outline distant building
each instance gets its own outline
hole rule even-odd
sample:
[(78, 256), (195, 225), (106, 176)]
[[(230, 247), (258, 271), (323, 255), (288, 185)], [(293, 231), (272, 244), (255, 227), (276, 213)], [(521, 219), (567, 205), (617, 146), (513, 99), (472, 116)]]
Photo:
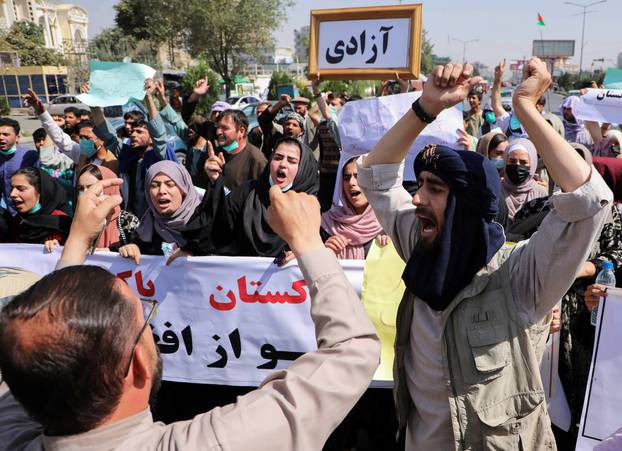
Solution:
[(70, 4), (59, 4), (49, 3), (45, 0), (0, 0), (0, 28), (10, 28), (15, 22), (24, 21), (36, 23), (43, 29), (46, 47), (56, 50), (66, 55), (80, 55), (86, 53), (88, 38), (88, 13), (84, 8)]

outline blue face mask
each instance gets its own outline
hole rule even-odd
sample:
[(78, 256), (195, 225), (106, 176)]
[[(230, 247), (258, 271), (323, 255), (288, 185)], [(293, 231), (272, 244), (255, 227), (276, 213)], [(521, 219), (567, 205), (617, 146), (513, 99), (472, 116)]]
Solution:
[(519, 121), (516, 116), (512, 114), (510, 121), (510, 128), (512, 132), (517, 133), (522, 133), (522, 127)]
[(492, 161), (497, 169), (500, 170), (505, 168), (505, 160), (503, 159), (494, 159)]
[(230, 144), (225, 146), (221, 146), (222, 149), (226, 152), (231, 152), (239, 148), (239, 144), (237, 140), (235, 141), (234, 141)]
[(485, 121), (489, 124), (494, 124), (496, 121), (496, 117), (495, 113), (491, 111), (487, 111), (484, 116)]
[(336, 117), (338, 114), (338, 110), (337, 108), (333, 106), (329, 106), (329, 110), (332, 116)]
[(98, 151), (96, 150), (94, 141), (86, 139), (80, 139), (80, 153), (88, 158), (91, 158)]
[[(293, 182), (291, 182), (285, 187), (281, 188), (282, 193), (283, 192), (286, 192), (293, 187)], [(269, 178), (269, 182), (270, 186), (273, 186), (275, 183), (270, 174)]]
[(7, 156), (13, 155), (16, 151), (16, 146), (15, 143), (12, 147), (5, 151), (0, 150), (0, 154)]

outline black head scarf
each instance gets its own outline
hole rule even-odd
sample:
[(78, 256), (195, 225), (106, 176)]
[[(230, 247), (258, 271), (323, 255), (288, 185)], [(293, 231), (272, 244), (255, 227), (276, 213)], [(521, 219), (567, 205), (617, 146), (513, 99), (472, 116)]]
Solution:
[(426, 255), (417, 249), (413, 251), (402, 276), (405, 283), (409, 290), (435, 310), (440, 311), (444, 310), (461, 290), (470, 283), (475, 274), (488, 263), (501, 247), (505, 240), (503, 230), (500, 224), (493, 222), (498, 210), (498, 199), (500, 182), (497, 169), (491, 161), (474, 152), (464, 151), (456, 151), (446, 146), (429, 146), (417, 155), (414, 164), (414, 171), (417, 178), (422, 171), (428, 171), (442, 179), (449, 187), (444, 226), (441, 235), (437, 238), (436, 249), (433, 255)]
[[(249, 193), (244, 204), (242, 214), (244, 237), (253, 251), (253, 255), (264, 256), (276, 256), (286, 247), (286, 243), (271, 229), (267, 222), (267, 209), (270, 204), (269, 198), (270, 182), (270, 161), (255, 184), (255, 188)], [(300, 151), (300, 157), (298, 171), (294, 179), (291, 191), (302, 192), (316, 196), (319, 189), (319, 168), (311, 149), (299, 141), (291, 138), (285, 138), (276, 142), (274, 147), (275, 151), (282, 142), (298, 144)]]
[[(35, 213), (29, 213), (20, 215), (21, 221), (19, 228), (19, 240), (23, 243), (43, 243), (51, 233), (59, 233), (66, 237), (68, 234), (71, 222), (71, 218), (66, 215), (66, 192), (62, 186), (52, 177), (47, 173), (40, 169), (35, 169), (39, 173), (40, 181), (39, 192), (41, 209)], [(53, 211), (62, 211), (65, 215), (53, 215)]]

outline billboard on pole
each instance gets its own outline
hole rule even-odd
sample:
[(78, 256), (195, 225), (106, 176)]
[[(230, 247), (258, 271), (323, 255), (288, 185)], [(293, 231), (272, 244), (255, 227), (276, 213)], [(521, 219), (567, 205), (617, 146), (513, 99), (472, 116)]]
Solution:
[(533, 40), (533, 49), (532, 54), (537, 57), (544, 58), (568, 58), (574, 56), (575, 48), (575, 40)]

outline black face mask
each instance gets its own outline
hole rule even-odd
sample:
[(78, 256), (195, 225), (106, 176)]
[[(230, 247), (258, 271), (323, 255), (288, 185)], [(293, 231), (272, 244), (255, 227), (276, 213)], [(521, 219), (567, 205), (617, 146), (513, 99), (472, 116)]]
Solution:
[(521, 165), (513, 164), (506, 164), (505, 169), (505, 175), (508, 179), (512, 183), (517, 186), (522, 184), (530, 175), (530, 167)]

